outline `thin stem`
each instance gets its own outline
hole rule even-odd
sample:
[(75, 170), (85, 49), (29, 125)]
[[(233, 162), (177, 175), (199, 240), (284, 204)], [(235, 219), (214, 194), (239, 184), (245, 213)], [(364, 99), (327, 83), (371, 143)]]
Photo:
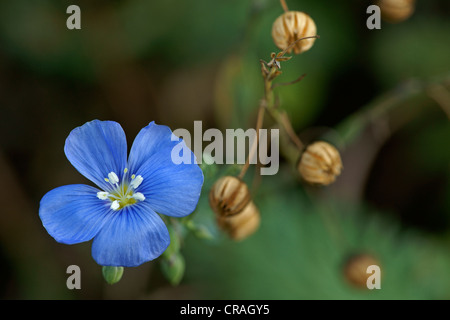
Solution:
[(265, 101), (263, 100), (260, 104), (258, 112), (256, 127), (256, 139), (254, 140), (245, 164), (241, 170), (240, 174), (237, 176), (242, 180), (244, 176), (248, 169), (250, 164), (250, 160), (254, 155), (257, 149), (257, 147), (259, 143), (259, 130), (261, 129), (263, 122), (265, 110)]
[[(304, 147), (304, 145), (295, 133), (288, 116), (285, 112), (281, 112), (277, 109), (274, 97), (273, 89), (279, 86), (294, 84), (302, 80), (306, 75), (304, 74), (295, 80), (287, 83), (273, 84), (273, 80), (281, 73), (278, 69), (280, 68), (279, 62), (288, 60), (291, 57), (284, 57), (288, 50), (300, 41), (312, 38), (319, 38), (319, 35), (300, 38), (292, 43), (284, 50), (278, 54), (272, 53), (272, 60), (268, 63), (263, 60), (260, 60), (261, 68), (264, 80), (264, 98), (261, 102), (258, 112), (258, 117), (256, 127), (256, 139), (253, 143), (245, 164), (242, 169), (238, 177), (242, 179), (245, 175), (250, 165), (250, 160), (254, 155), (257, 149), (259, 141), (259, 131), (262, 126), (264, 115), (266, 109), (277, 123), (284, 131), (296, 147), (289, 145), (289, 155), (294, 155), (302, 151)], [(288, 9), (285, 0), (280, 0), (281, 4), (286, 12)]]
[(276, 87), (283, 86), (291, 85), (299, 82), (307, 75), (305, 74), (302, 75), (298, 78), (292, 81), (284, 83), (276, 83), (272, 85), (272, 89), (275, 89)]
[(300, 38), (291, 43), (288, 47), (278, 54), (277, 56), (280, 57), (284, 56), (287, 52), (299, 42), (303, 40), (314, 38), (318, 39), (321, 37), (318, 35), (314, 35), (316, 36), (309, 36)]
[(300, 139), (295, 132), (292, 126), (288, 116), (286, 112), (282, 112), (280, 118), (282, 124), (290, 138), (294, 143), (300, 151), (304, 148), (304, 145)]
[(285, 1), (286, 0), (280, 0), (280, 3), (284, 11), (287, 12), (289, 11), (288, 7)]
[(344, 144), (349, 144), (353, 142), (368, 125), (374, 124), (380, 119), (387, 117), (392, 123), (394, 115), (394, 111), (402, 107), (406, 107), (408, 111), (401, 114), (403, 118), (396, 117), (398, 123), (394, 126), (398, 127), (401, 123), (402, 118), (405, 121), (410, 118), (417, 115), (412, 112), (411, 105), (405, 103), (419, 97), (429, 97), (429, 89), (441, 85), (450, 80), (450, 75), (443, 75), (437, 79), (427, 82), (412, 80), (406, 82), (386, 93), (348, 117), (335, 128), (340, 135)]

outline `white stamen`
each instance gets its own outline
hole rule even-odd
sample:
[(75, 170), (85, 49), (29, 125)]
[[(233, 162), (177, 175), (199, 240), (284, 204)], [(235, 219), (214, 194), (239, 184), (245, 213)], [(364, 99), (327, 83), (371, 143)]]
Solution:
[(119, 185), (119, 178), (115, 172), (108, 173), (108, 177), (103, 180), (115, 186), (110, 192), (103, 191), (97, 192), (97, 197), (101, 200), (110, 200), (110, 208), (115, 211), (119, 210), (125, 206), (132, 205), (136, 201), (129, 201), (132, 199), (139, 201), (143, 201), (147, 198), (140, 192), (134, 192), (134, 190), (140, 186), (144, 179), (141, 175), (131, 175), (131, 180), (127, 188), (127, 183), (129, 179), (127, 173), (129, 171), (128, 168), (124, 168), (123, 173), (124, 173), (123, 177), (124, 181), (123, 183)]
[(111, 172), (108, 174), (109, 182), (114, 185), (115, 184), (119, 182), (119, 178), (118, 177), (114, 172)]
[(132, 198), (137, 199), (135, 200), (143, 201), (145, 200), (145, 196), (141, 193), (139, 192), (137, 192), (133, 194)]
[(143, 179), (144, 178), (140, 175), (136, 176), (130, 183), (130, 187), (132, 187), (134, 189), (138, 188), (141, 183), (142, 183)]
[(118, 200), (114, 200), (116, 201), (113, 201), (110, 208), (113, 210), (115, 210), (115, 211), (119, 209), (120, 205), (119, 201)]
[(97, 192), (97, 197), (101, 200), (107, 200), (109, 195), (109, 193), (107, 192)]

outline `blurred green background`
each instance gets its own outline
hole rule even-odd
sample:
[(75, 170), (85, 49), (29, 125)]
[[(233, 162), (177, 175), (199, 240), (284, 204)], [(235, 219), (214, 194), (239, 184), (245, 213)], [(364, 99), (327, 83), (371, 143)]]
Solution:
[[(283, 12), (278, 0), (173, 0), (159, 1), (137, 0), (79, 0), (82, 30), (67, 30), (66, 25), (68, 1), (0, 1), (0, 168), (2, 203), (0, 213), (0, 298), (5, 299), (450, 299), (450, 128), (448, 115), (450, 88), (450, 3), (446, 0), (417, 1), (414, 16), (396, 25), (382, 22), (382, 30), (368, 30), (366, 26), (368, 1), (355, 0), (339, 1), (288, 0), (289, 9), (308, 12), (316, 23), (320, 37), (311, 50), (283, 63), (281, 81), (289, 82), (305, 72), (307, 76), (301, 83), (276, 89), (281, 107), (288, 112), (295, 129), (305, 143), (321, 137), (337, 145), (342, 153), (344, 171), (336, 183), (327, 188), (311, 188), (303, 184), (283, 159), (277, 176), (264, 176), (254, 194), (262, 216), (261, 228), (243, 242), (234, 242), (218, 231), (206, 196), (214, 180), (236, 168), (206, 168), (204, 190), (193, 220), (207, 227), (216, 237), (212, 241), (200, 240), (189, 234), (181, 245), (186, 264), (185, 276), (178, 286), (171, 286), (161, 272), (158, 260), (126, 270), (121, 281), (112, 286), (105, 283), (90, 253), (90, 243), (69, 246), (56, 243), (45, 231), (38, 216), (39, 201), (46, 192), (58, 186), (75, 183), (90, 183), (71, 166), (63, 152), (64, 141), (71, 130), (93, 119), (116, 120), (124, 127), (130, 146), (137, 132), (152, 120), (171, 127), (192, 129), (194, 120), (203, 120), (203, 128), (254, 128), (256, 109), (264, 93), (259, 59), (269, 60), (271, 52), (278, 51), (271, 40), (271, 24)], [(371, 254), (381, 262), (381, 290), (365, 290), (352, 287), (345, 278), (343, 267), (348, 256), (359, 252)], [(81, 290), (68, 290), (66, 268), (73, 263), (81, 267)], [(252, 173), (246, 176), (251, 187)]]

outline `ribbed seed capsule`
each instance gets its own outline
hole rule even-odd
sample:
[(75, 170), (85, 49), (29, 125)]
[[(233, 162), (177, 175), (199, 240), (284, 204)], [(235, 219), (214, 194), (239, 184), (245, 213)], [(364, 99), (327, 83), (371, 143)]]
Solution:
[[(309, 15), (299, 11), (288, 11), (277, 18), (273, 24), (272, 29), (272, 37), (276, 46), (281, 50), (285, 50), (292, 43), (301, 38), (311, 36), (315, 36), (317, 31), (316, 26), (314, 22)], [(287, 52), (291, 53), (293, 49), (295, 54), (299, 54), (310, 49), (314, 45), (315, 38), (312, 38), (299, 41), (291, 48)]]
[(236, 214), (241, 212), (251, 200), (250, 193), (246, 184), (236, 177), (230, 176), (226, 176), (219, 179), (213, 186), (209, 195), (210, 204), (213, 210), (222, 217)]
[(367, 279), (371, 275), (367, 273), (367, 268), (372, 265), (379, 265), (379, 262), (372, 256), (368, 254), (359, 254), (351, 257), (346, 261), (343, 270), (344, 276), (347, 282), (352, 285), (359, 288), (367, 288)]
[(340, 174), (343, 167), (342, 164), (341, 158), (337, 149), (327, 142), (319, 141), (308, 146), (302, 155), (298, 165), (298, 170), (303, 179), (309, 183), (323, 185), (328, 185), (335, 181), (336, 177)]
[(260, 214), (258, 209), (251, 199), (251, 196), (247, 186), (243, 181), (236, 177), (230, 176), (226, 176), (219, 179), (213, 186), (209, 195), (210, 206), (216, 214), (218, 226), (228, 234), (233, 240), (241, 240), (251, 235), (258, 229), (260, 222)]
[(415, 7), (415, 0), (379, 0), (376, 4), (380, 7), (382, 18), (389, 22), (395, 23), (403, 21), (409, 18), (413, 14)]
[(219, 227), (228, 233), (231, 238), (235, 240), (242, 240), (246, 238), (255, 232), (258, 228), (260, 224), (260, 213), (253, 201), (250, 201), (244, 209), (238, 214), (232, 216), (222, 217), (218, 216), (217, 219)]

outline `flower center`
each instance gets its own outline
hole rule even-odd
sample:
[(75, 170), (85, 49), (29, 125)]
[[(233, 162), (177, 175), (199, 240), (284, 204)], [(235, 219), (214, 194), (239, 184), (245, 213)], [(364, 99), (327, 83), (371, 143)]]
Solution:
[(128, 169), (125, 167), (123, 176), (121, 184), (118, 177), (115, 172), (111, 172), (108, 174), (108, 178), (105, 178), (105, 181), (110, 183), (111, 189), (107, 191), (102, 191), (97, 193), (97, 197), (101, 200), (104, 200), (112, 202), (110, 208), (116, 211), (121, 209), (126, 206), (134, 204), (140, 201), (145, 201), (145, 196), (140, 192), (136, 192), (136, 190), (141, 184), (144, 178), (140, 175), (136, 176), (134, 174), (130, 176), (128, 174)]

